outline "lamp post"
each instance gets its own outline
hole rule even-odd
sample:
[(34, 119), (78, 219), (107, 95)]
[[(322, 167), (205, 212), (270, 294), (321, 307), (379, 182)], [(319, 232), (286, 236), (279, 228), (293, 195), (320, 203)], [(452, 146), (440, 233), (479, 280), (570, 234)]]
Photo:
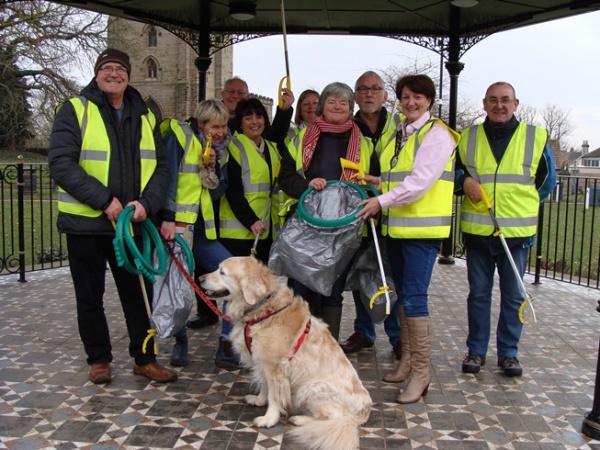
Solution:
[[(600, 439), (600, 343), (599, 346), (599, 354), (597, 362), (594, 396), (592, 411), (589, 414), (585, 416), (582, 426), (582, 433), (591, 438), (596, 440)], [(596, 311), (600, 313), (600, 301), (599, 299)]]

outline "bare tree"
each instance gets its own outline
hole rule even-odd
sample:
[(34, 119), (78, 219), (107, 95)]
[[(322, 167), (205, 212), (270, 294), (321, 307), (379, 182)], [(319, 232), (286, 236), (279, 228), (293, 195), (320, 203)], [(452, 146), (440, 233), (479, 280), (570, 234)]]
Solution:
[(555, 140), (559, 143), (560, 149), (565, 149), (569, 147), (569, 144), (566, 138), (574, 129), (574, 127), (570, 119), (570, 110), (559, 107), (558, 105), (548, 104), (544, 108), (541, 114), (542, 126), (548, 130), (549, 138)]
[(538, 113), (536, 108), (532, 106), (523, 104), (519, 104), (518, 108), (515, 114), (519, 121), (527, 124), (536, 125), (540, 125), (538, 119)]
[[(0, 93), (4, 96), (3, 103), (6, 108), (0, 111), (0, 146), (12, 146), (23, 147), (28, 136), (23, 130), (15, 129), (15, 119), (23, 126), (23, 117), (15, 118), (14, 112), (26, 105), (31, 116), (30, 133), (37, 136), (41, 130), (48, 131), (56, 105), (79, 93), (77, 78), (85, 67), (90, 67), (96, 56), (106, 45), (106, 17), (46, 1), (32, 0), (30, 1), (6, 2), (0, 4)], [(15, 84), (22, 88), (14, 90)]]
[[(405, 63), (401, 66), (393, 65), (379, 71), (388, 92), (388, 109), (395, 109), (401, 112), (401, 108), (399, 104), (396, 100), (395, 87), (397, 81), (402, 77), (411, 74), (424, 74), (430, 77), (434, 82), (436, 86), (436, 104), (432, 109), (432, 113), (448, 123), (449, 115), (449, 98), (448, 75), (444, 68), (442, 71), (440, 80), (440, 62), (428, 57), (419, 56), (414, 58), (404, 57)], [(458, 103), (457, 108), (456, 129), (460, 130), (481, 121), (484, 116), (484, 112), (467, 100), (461, 99)], [(441, 82), (441, 94), (440, 96), (440, 81)]]

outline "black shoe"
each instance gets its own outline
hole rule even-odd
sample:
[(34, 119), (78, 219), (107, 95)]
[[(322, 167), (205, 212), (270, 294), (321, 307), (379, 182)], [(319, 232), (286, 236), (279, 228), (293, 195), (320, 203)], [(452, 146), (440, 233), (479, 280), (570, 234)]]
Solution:
[(498, 356), (498, 366), (502, 367), (503, 373), (507, 376), (521, 376), (523, 372), (523, 368), (516, 357), (502, 356)]
[(215, 360), (215, 365), (216, 367), (228, 370), (236, 370), (240, 369), (240, 357), (234, 350), (232, 345), (230, 341), (220, 337), (219, 340), (219, 345), (216, 353)]
[(219, 318), (215, 315), (198, 315), (195, 319), (187, 321), (186, 326), (191, 329), (198, 329), (210, 326), (219, 323)]
[(187, 336), (180, 338), (176, 338), (176, 342), (171, 354), (170, 363), (172, 366), (179, 367), (187, 366), (189, 364), (188, 351), (188, 341)]
[(485, 355), (480, 355), (474, 354), (469, 352), (465, 357), (462, 364), (462, 372), (467, 373), (479, 373), (481, 368), (485, 365), (486, 359)]

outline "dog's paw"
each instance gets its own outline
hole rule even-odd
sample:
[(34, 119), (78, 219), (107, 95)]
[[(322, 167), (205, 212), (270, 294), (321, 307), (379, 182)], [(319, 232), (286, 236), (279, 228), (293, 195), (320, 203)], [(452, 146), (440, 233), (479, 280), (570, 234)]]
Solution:
[(306, 424), (315, 420), (313, 417), (304, 415), (295, 415), (297, 416), (293, 416), (289, 417), (288, 422), (292, 425), (297, 426), (301, 426)]
[(259, 428), (270, 428), (274, 426), (278, 423), (279, 419), (279, 417), (271, 417), (268, 415), (263, 415), (265, 416), (260, 416), (255, 418), (253, 421), (254, 426), (255, 426)]
[(245, 398), (246, 403), (250, 405), (257, 406), (264, 406), (267, 404), (267, 400), (262, 398), (258, 395), (246, 395)]

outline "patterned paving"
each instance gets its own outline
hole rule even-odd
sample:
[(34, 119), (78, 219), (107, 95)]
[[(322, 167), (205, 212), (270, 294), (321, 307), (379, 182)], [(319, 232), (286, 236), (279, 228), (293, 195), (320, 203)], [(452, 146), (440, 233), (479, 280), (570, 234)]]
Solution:
[[(265, 409), (245, 405), (242, 398), (251, 388), (243, 371), (228, 372), (215, 368), (213, 361), (220, 326), (190, 331), (192, 364), (180, 370), (179, 381), (164, 386), (132, 374), (132, 361), (128, 355), (126, 331), (113, 285), (109, 283), (106, 298), (114, 349), (113, 382), (99, 387), (87, 381), (87, 367), (77, 331), (73, 290), (67, 268), (28, 274), (28, 283), (19, 283), (16, 276), (0, 276), (0, 449), (39, 449), (44, 448), (109, 450), (122, 448), (221, 449), (298, 449), (287, 438), (288, 425), (281, 423), (270, 429), (254, 429), (250, 421)], [(375, 347), (350, 356), (375, 403), (370, 419), (361, 429), (361, 449), (558, 449), (585, 448), (600, 449), (600, 441), (591, 440), (579, 432), (584, 417), (593, 404), (600, 315), (596, 311), (599, 291), (547, 280), (530, 290), (536, 301), (538, 323), (526, 326), (519, 356), (526, 372), (519, 378), (506, 378), (497, 369), (493, 350), (488, 355), (488, 365), (477, 375), (462, 374), (459, 367), (465, 351), (466, 323), (466, 272), (464, 261), (458, 261), (454, 266), (436, 266), (430, 292), (430, 299), (434, 331), (432, 355), (432, 383), (426, 399), (411, 405), (399, 405), (395, 401), (399, 387), (381, 382), (383, 375), (394, 366), (390, 347), (381, 329)], [(344, 339), (352, 332), (353, 306), (347, 299), (342, 329)], [(160, 362), (167, 362), (173, 342), (160, 341)]]

